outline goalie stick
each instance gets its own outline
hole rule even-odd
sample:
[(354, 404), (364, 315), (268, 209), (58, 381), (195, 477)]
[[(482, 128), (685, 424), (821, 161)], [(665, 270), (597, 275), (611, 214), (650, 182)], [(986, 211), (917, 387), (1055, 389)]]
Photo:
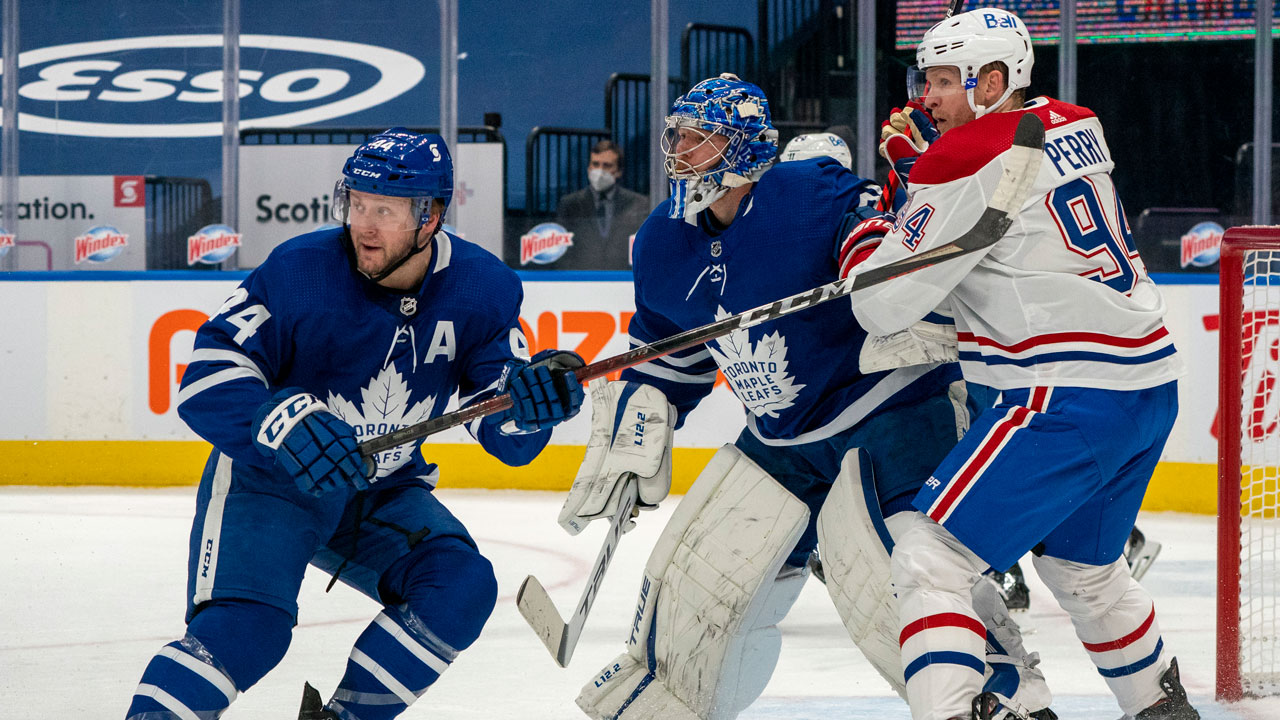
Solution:
[[(817, 287), (630, 350), (573, 370), (577, 379), (584, 382), (722, 337), (735, 330), (748, 328), (850, 294), (854, 292), (994, 245), (1010, 227), (1028, 196), (1040, 167), (1044, 140), (1044, 125), (1037, 116), (1029, 112), (1020, 119), (1001, 177), (989, 204), (973, 227), (953, 242), (891, 264)], [(512, 407), (509, 394), (503, 394), (455, 411), (368, 440), (360, 444), (360, 452), (366, 457)]]
[(616, 512), (611, 519), (609, 528), (574, 612), (568, 622), (564, 621), (543, 585), (534, 575), (527, 575), (517, 594), (517, 604), (519, 611), (543, 642), (560, 667), (567, 667), (582, 631), (586, 619), (627, 523), (631, 519), (637, 498), (637, 483), (634, 474), (629, 474)]

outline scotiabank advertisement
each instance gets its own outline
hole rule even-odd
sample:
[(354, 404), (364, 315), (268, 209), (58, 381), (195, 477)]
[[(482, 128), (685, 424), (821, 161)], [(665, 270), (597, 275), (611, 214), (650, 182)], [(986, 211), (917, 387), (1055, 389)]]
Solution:
[[(0, 376), (0, 395), (7, 401), (0, 417), (0, 440), (194, 440), (174, 410), (178, 387), (197, 329), (236, 287), (235, 280), (204, 281), (72, 282), (0, 282), (0, 299), (7, 311), (0, 315), (0, 353), (7, 369)], [(1163, 457), (1166, 462), (1209, 464), (1216, 460), (1218, 299), (1216, 284), (1162, 285), (1170, 309), (1166, 320), (1188, 369), (1180, 384), (1181, 413)], [(634, 309), (630, 282), (525, 280), (526, 299), (521, 320), (533, 350), (555, 347), (575, 349), (589, 362), (628, 350), (625, 328)], [(1249, 357), (1258, 388), (1246, 388), (1246, 412), (1257, 418), (1255, 443), (1275, 443), (1280, 425), (1280, 395), (1269, 391), (1280, 373), (1280, 313), (1265, 314), (1271, 324), (1256, 332)], [(743, 427), (743, 409), (722, 382), (691, 416), (676, 438), (678, 446), (711, 448), (732, 440)], [(555, 432), (553, 444), (586, 445), (590, 413), (584, 413)], [(456, 428), (433, 437), (430, 442), (454, 443), (471, 442), (465, 432)]]
[[(20, 177), (17, 232), (13, 235), (14, 246), (24, 249), (17, 254), (19, 264), (16, 270), (143, 270), (146, 266), (146, 199), (145, 178), (140, 175), (92, 176), (45, 176), (25, 175)], [(12, 231), (14, 225), (8, 222), (7, 227)], [(7, 222), (0, 216), (0, 226)]]

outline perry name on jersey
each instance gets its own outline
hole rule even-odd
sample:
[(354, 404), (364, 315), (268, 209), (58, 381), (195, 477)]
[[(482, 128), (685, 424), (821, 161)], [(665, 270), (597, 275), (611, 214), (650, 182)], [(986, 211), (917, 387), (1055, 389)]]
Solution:
[[(359, 275), (351, 266), (342, 243), (342, 228), (304, 234), (279, 246), (199, 331), (179, 396), (178, 412), (193, 429), (243, 468), (268, 469), (269, 463), (251, 444), (249, 425), (258, 407), (280, 388), (298, 386), (321, 398), (332, 412), (351, 425), (362, 441), (442, 414), (456, 390), (461, 405), (495, 386), (506, 360), (528, 356), (527, 343), (517, 323), (522, 291), (516, 275), (483, 249), (441, 231), (435, 236), (433, 256), (422, 286), (417, 292), (389, 291)], [(435, 484), (436, 468), (416, 452), (421, 440), (378, 453), (378, 478), (418, 477)], [(478, 421), (469, 428), (492, 454), (513, 465), (529, 461), (545, 444), (548, 433), (508, 437), (496, 432), (482, 432)]]
[(1164, 323), (1165, 303), (1139, 256), (1119, 196), (1109, 173), (1115, 167), (1098, 118), (1088, 109), (1041, 96), (1015, 111), (989, 114), (945, 134), (920, 158), (912, 172), (910, 201), (899, 211), (893, 230), (860, 270), (881, 266), (951, 242), (975, 224), (999, 180), (1014, 128), (1024, 112), (1036, 112), (1046, 126), (1045, 154), (1029, 199), (1006, 235), (990, 249), (959, 258), (854, 294), (855, 315), (879, 333), (903, 328), (947, 299), (955, 313), (961, 364), (967, 379), (1001, 389), (1059, 385), (1123, 390), (1151, 387), (1176, 379), (1182, 367)]
[[(628, 329), (633, 345), (647, 343), (836, 280), (835, 237), (844, 214), (857, 206), (870, 206), (878, 195), (878, 189), (827, 158), (781, 163), (768, 170), (745, 198), (728, 228), (716, 228), (706, 211), (697, 226), (667, 216), (667, 202), (655, 209), (636, 236), (634, 261), (636, 310)], [(739, 329), (718, 340), (624, 371), (623, 378), (660, 387), (680, 412), (680, 420), (713, 389), (717, 367), (748, 411), (747, 425), (762, 442), (786, 444), (819, 440), (849, 428), (885, 402), (907, 402), (959, 376), (954, 365), (931, 375), (932, 365), (864, 376), (858, 370), (858, 353), (866, 336), (843, 302), (832, 302), (747, 329)]]

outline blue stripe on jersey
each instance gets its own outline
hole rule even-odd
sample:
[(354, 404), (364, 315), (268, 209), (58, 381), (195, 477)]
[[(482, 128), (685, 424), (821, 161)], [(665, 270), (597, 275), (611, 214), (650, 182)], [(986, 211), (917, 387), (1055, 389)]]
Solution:
[(1127, 365), (1137, 365), (1152, 362), (1173, 355), (1177, 350), (1172, 344), (1153, 352), (1139, 356), (1126, 357), (1103, 353), (1072, 351), (1049, 353), (1022, 358), (1009, 358), (996, 355), (985, 355), (981, 353), (969, 351), (961, 351), (958, 358), (963, 362), (976, 362), (991, 365), (1011, 365), (1025, 367), (1053, 362), (1068, 361), (1085, 361)]

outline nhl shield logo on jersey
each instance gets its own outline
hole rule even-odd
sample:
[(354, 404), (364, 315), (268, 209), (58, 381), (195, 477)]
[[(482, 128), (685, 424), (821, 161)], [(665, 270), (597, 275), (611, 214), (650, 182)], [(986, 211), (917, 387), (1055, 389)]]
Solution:
[[(777, 332), (763, 336), (753, 346), (747, 329), (739, 329), (707, 346), (735, 394), (755, 416), (778, 417), (779, 412), (793, 406), (798, 395), (805, 385), (795, 383), (793, 378), (787, 371), (788, 362), (785, 338)], [(717, 308), (716, 320), (728, 317), (729, 313), (722, 308)]]
[[(358, 439), (364, 441), (428, 419), (435, 404), (435, 395), (429, 396), (417, 403), (411, 403), (411, 391), (401, 374), (392, 362), (386, 366), (360, 390), (359, 406), (333, 391), (329, 393), (326, 403), (331, 412), (352, 426)], [(384, 477), (406, 464), (411, 459), (414, 441), (377, 454), (377, 477)]]
[(417, 313), (417, 297), (402, 297), (400, 301), (400, 313), (407, 317), (411, 317)]

